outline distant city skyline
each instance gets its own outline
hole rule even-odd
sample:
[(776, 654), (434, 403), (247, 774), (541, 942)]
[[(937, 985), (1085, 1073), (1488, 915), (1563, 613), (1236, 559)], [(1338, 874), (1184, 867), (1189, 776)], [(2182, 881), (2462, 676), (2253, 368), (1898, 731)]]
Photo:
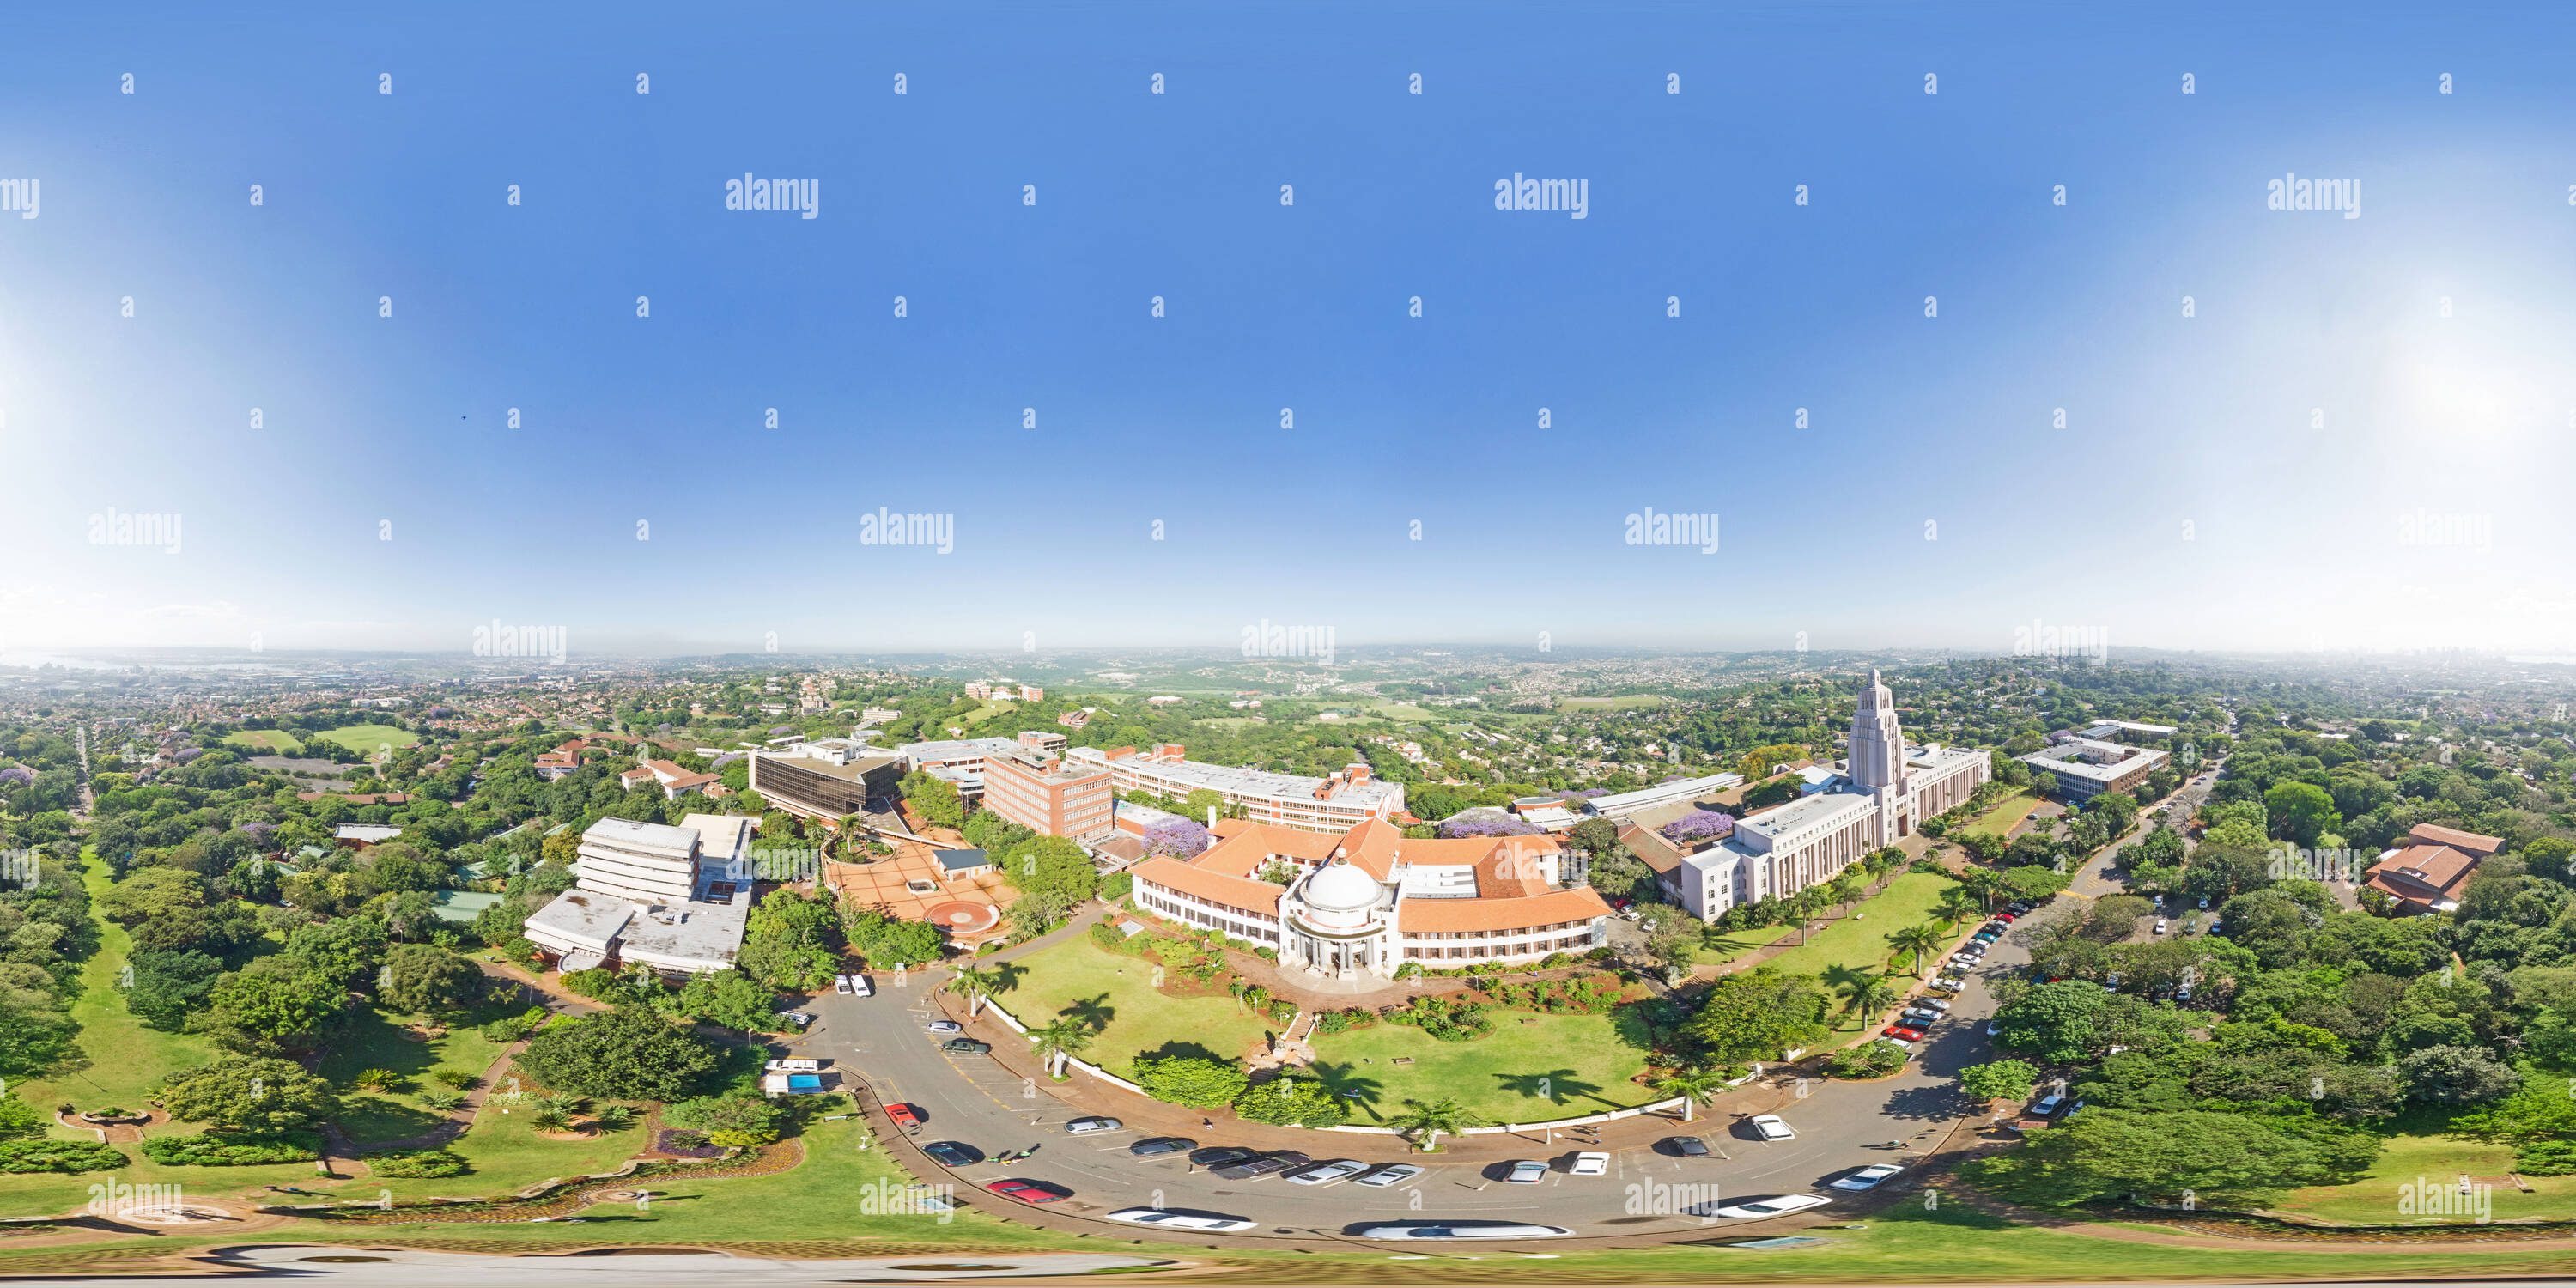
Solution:
[(2576, 654), (2575, 520), (2557, 494), (2576, 463), (2576, 374), (2568, 370), (2576, 173), (2559, 144), (2576, 95), (2549, 53), (2576, 15), (2516, 8), (2074, 11), (2052, 6), (1531, 9), (1251, 5), (1223, 9), (906, 7), (599, 24), (573, 13), (510, 13), (510, 40), (449, 14), (335, 13), (256, 22), (163, 5), (145, 21), (74, 11), (17, 15), (1, 64), (0, 344), (1, 650), (171, 646), (466, 651), (492, 622), (556, 630), (572, 655), (1228, 647), (1254, 622), (1329, 630), (1346, 645), (1426, 641), (1724, 650), (1943, 648), (2012, 654), (2021, 638), (2221, 652), (2447, 647)]

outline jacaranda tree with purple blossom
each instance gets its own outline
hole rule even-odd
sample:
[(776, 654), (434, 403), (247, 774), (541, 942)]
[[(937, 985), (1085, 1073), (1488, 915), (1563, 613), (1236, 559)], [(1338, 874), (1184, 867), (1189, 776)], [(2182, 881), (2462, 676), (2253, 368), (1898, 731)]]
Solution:
[(1732, 834), (1735, 820), (1724, 812), (1696, 809), (1659, 828), (1660, 833), (1668, 840), (1681, 845), (1694, 845), (1723, 838)]
[(1207, 849), (1212, 840), (1211, 832), (1199, 824), (1183, 817), (1149, 826), (1143, 834), (1144, 847), (1148, 855), (1188, 859)]
[(1543, 829), (1500, 810), (1479, 808), (1464, 811), (1442, 822), (1438, 829), (1438, 835), (1447, 838), (1538, 835)]

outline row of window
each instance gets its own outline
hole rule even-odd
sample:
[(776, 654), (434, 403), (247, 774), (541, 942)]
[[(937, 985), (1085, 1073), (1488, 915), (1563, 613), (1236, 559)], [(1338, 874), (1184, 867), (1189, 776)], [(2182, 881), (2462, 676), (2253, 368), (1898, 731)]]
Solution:
[(1407, 932), (1404, 937), (1409, 940), (1441, 940), (1464, 939), (1509, 938), (1589, 926), (1587, 922), (1563, 922), (1546, 925), (1507, 929), (1454, 932)]
[(1581, 948), (1590, 945), (1590, 935), (1574, 935), (1551, 941), (1540, 941), (1524, 946), (1500, 946), (1480, 945), (1471, 947), (1431, 948), (1407, 947), (1404, 951), (1405, 960), (1476, 959), (1492, 957), (1520, 957)]

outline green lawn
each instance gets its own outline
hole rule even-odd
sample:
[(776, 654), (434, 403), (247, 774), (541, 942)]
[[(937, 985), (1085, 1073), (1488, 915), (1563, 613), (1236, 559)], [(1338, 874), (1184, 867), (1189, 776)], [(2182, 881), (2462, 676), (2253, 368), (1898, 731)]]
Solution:
[[(1956, 883), (1944, 875), (1908, 872), (1897, 877), (1884, 891), (1854, 907), (1854, 915), (1836, 918), (1823, 929), (1810, 935), (1806, 944), (1790, 948), (1764, 964), (1783, 973), (1821, 975), (1837, 969), (1876, 972), (1889, 967), (1893, 951), (1885, 941), (1886, 934), (1938, 918), (1934, 911), (1940, 892)], [(1900, 973), (1911, 972), (1911, 957), (1894, 966)]]
[(1435, 719), (1435, 713), (1429, 709), (1413, 704), (1392, 700), (1380, 700), (1367, 708), (1373, 714), (1396, 720), (1425, 721)]
[(2308, 1187), (2291, 1192), (2273, 1205), (2276, 1210), (2337, 1222), (2442, 1224), (2466, 1222), (2468, 1218), (2412, 1217), (2399, 1214), (2400, 1186), (2414, 1181), (2453, 1187), (2464, 1172), (2479, 1183), (2496, 1185), (2491, 1195), (2493, 1219), (2500, 1221), (2531, 1218), (2567, 1219), (2576, 1209), (2576, 1177), (2527, 1177), (2535, 1192), (2528, 1194), (2497, 1184), (2513, 1167), (2514, 1147), (2455, 1139), (2443, 1134), (2448, 1115), (2418, 1111), (2395, 1120), (2406, 1131), (2388, 1136), (2385, 1150), (2365, 1178), (2349, 1184)]
[[(1405, 1111), (1405, 1099), (1431, 1101), (1450, 1096), (1497, 1124), (1571, 1117), (1647, 1102), (1655, 1096), (1631, 1080), (1644, 1071), (1646, 1050), (1621, 1036), (1621, 1024), (1610, 1016), (1552, 1015), (1497, 1009), (1493, 1031), (1481, 1039), (1460, 1043), (1438, 1041), (1414, 1027), (1382, 1022), (1367, 1028), (1315, 1038), (1317, 1074), (1337, 1090), (1364, 1093), (1352, 1101), (1359, 1123), (1393, 1118)], [(1398, 1058), (1411, 1058), (1411, 1066), (1395, 1065)]]
[(372, 754), (387, 743), (398, 750), (418, 745), (420, 740), (417, 735), (392, 726), (377, 724), (360, 724), (327, 731), (318, 736), (362, 754)]
[[(418, 1094), (437, 1085), (428, 1076), (433, 1069), (451, 1066), (481, 1075), (507, 1046), (486, 1040), (472, 1024), (460, 1026), (435, 1041), (415, 1041), (401, 1025), (423, 1017), (394, 1015), (369, 1006), (352, 1014), (342, 1035), (334, 1040), (316, 1071), (344, 1094), (345, 1109), (339, 1123), (352, 1140), (362, 1144), (411, 1138), (437, 1127), (445, 1118), (420, 1103)], [(379, 1068), (390, 1070), (410, 1080), (397, 1093), (372, 1095), (354, 1092), (350, 1086), (361, 1071)]]
[(228, 745), (251, 749), (259, 753), (293, 756), (300, 754), (300, 744), (291, 733), (279, 730), (241, 730), (230, 734), (224, 741)]
[(1105, 950), (1080, 936), (1015, 962), (1027, 973), (997, 999), (1012, 1014), (1033, 1027), (1051, 1022), (1063, 1011), (1077, 1006), (1095, 1015), (1103, 1028), (1083, 1057), (1123, 1076), (1136, 1054), (1168, 1048), (1227, 1059), (1240, 1058), (1272, 1029), (1225, 996), (1177, 999), (1161, 995), (1151, 986), (1157, 963)]
[[(81, 1026), (73, 1062), (61, 1073), (15, 1082), (13, 1092), (29, 1102), (47, 1108), (66, 1101), (88, 1108), (113, 1104), (139, 1108), (150, 1086), (167, 1073), (211, 1060), (211, 1049), (202, 1037), (147, 1029), (127, 1010), (117, 985), (133, 945), (129, 932), (109, 920), (97, 918), (102, 946), (83, 966), (81, 992), (68, 1011)], [(84, 850), (85, 884), (93, 901), (102, 899), (112, 885), (105, 862)]]
[(1955, 834), (1962, 835), (1972, 832), (1988, 833), (1999, 836), (2005, 835), (2041, 803), (2040, 798), (2026, 791), (2017, 791), (2001, 799), (1984, 812), (1959, 829)]
[(1796, 928), (1790, 925), (1780, 925), (1747, 930), (1719, 932), (1705, 941), (1705, 946), (1694, 954), (1695, 963), (1707, 965), (1723, 965), (1756, 950), (1793, 935)]

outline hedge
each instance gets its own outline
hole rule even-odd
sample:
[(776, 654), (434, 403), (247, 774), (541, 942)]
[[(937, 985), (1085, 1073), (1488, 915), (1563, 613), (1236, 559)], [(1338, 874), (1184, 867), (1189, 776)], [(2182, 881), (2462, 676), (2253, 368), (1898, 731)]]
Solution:
[(39, 1141), (0, 1142), (0, 1174), (20, 1174), (53, 1172), (68, 1173), (119, 1168), (131, 1164), (128, 1156), (111, 1146), (93, 1142)]
[(306, 1133), (263, 1137), (218, 1135), (149, 1137), (141, 1142), (142, 1152), (155, 1163), (174, 1166), (244, 1166), (311, 1161), (320, 1157), (320, 1136)]
[(379, 1176), (401, 1179), (432, 1179), (456, 1176), (472, 1170), (464, 1158), (444, 1149), (427, 1148), (368, 1154), (364, 1159), (371, 1172)]

